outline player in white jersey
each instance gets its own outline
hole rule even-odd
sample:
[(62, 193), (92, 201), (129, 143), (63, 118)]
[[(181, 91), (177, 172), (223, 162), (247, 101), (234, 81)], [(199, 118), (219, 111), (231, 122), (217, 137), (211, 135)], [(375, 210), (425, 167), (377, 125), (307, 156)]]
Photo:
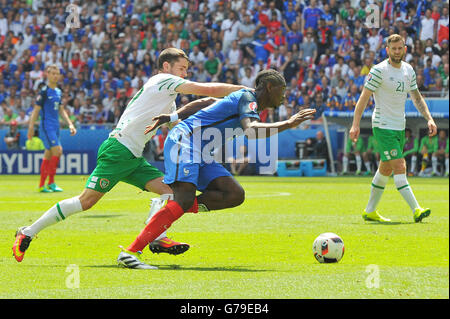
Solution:
[(371, 191), (368, 204), (362, 216), (366, 220), (387, 222), (391, 220), (380, 215), (376, 209), (388, 180), (389, 176), (393, 175), (395, 185), (412, 210), (414, 221), (419, 222), (424, 218), (429, 216), (432, 211), (428, 208), (422, 208), (418, 203), (406, 178), (406, 165), (403, 155), (403, 148), (405, 141), (405, 104), (408, 92), (415, 106), (421, 113), (426, 120), (430, 136), (434, 136), (437, 132), (437, 127), (417, 86), (415, 73), (412, 66), (402, 60), (406, 53), (406, 48), (404, 40), (400, 35), (394, 34), (388, 37), (386, 50), (389, 58), (373, 67), (368, 75), (364, 88), (355, 108), (353, 122), (350, 131), (350, 138), (356, 141), (360, 133), (360, 119), (371, 95), (374, 95), (375, 107), (372, 117), (372, 124), (373, 134), (376, 140), (381, 159), (378, 169), (372, 181)]
[[(43, 229), (65, 219), (73, 214), (90, 209), (94, 205), (110, 190), (120, 181), (126, 182), (143, 190), (170, 197), (172, 191), (170, 187), (163, 183), (163, 173), (151, 165), (141, 156), (145, 145), (153, 135), (144, 133), (146, 126), (152, 123), (152, 119), (162, 113), (173, 113), (176, 109), (175, 100), (178, 93), (215, 97), (223, 97), (245, 86), (220, 83), (199, 83), (185, 80), (189, 64), (189, 59), (183, 51), (175, 48), (169, 48), (162, 51), (158, 59), (158, 74), (150, 78), (146, 84), (139, 90), (128, 104), (117, 126), (99, 148), (96, 167), (88, 179), (82, 193), (78, 196), (58, 202), (46, 212), (35, 222), (31, 226), (18, 228), (13, 248), (13, 254), (17, 261), (22, 261), (25, 252), (34, 236)], [(163, 234), (154, 243), (152, 251), (176, 254), (182, 253), (188, 249), (189, 245), (172, 241)], [(146, 268), (145, 264), (138, 259), (138, 255), (128, 255), (127, 260), (128, 266), (136, 268)], [(188, 107), (197, 110), (212, 102), (206, 98), (191, 102)], [(158, 200), (155, 210), (158, 211), (163, 202)]]

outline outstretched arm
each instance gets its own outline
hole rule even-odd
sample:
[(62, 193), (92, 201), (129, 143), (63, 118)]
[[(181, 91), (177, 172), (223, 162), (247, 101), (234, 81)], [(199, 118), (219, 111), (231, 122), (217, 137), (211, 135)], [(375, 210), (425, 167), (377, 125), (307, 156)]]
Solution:
[(241, 85), (237, 85), (224, 83), (207, 83), (191, 82), (187, 82), (178, 86), (175, 90), (179, 93), (189, 95), (193, 95), (215, 97), (223, 97), (241, 89), (251, 89)]
[(316, 111), (315, 109), (304, 109), (299, 112), (291, 117), (287, 120), (273, 123), (263, 123), (259, 122), (256, 118), (246, 117), (241, 120), (241, 124), (246, 134), (249, 139), (265, 138), (279, 133), (285, 130), (296, 127), (303, 122), (307, 120), (313, 119)]
[[(210, 97), (207, 97), (190, 102), (176, 111), (176, 119), (183, 120), (189, 117), (189, 116), (210, 105), (217, 101), (218, 99)], [(162, 114), (155, 117), (151, 120), (156, 121), (152, 124), (147, 126), (144, 133), (147, 134), (161, 125), (165, 123), (177, 121), (175, 120), (171, 121), (171, 117), (175, 114)]]
[(437, 134), (437, 127), (430, 113), (426, 103), (418, 89), (415, 90), (411, 91), (410, 92), (410, 93), (413, 103), (416, 108), (422, 115), (426, 120), (429, 131), (429, 136), (433, 136)]

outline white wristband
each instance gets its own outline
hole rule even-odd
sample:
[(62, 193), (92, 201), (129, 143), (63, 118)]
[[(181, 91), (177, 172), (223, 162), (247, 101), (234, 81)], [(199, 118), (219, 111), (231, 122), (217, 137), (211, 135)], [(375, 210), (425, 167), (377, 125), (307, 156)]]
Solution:
[(170, 114), (170, 121), (171, 123), (175, 122), (179, 119), (178, 116), (177, 112), (173, 112), (175, 113)]

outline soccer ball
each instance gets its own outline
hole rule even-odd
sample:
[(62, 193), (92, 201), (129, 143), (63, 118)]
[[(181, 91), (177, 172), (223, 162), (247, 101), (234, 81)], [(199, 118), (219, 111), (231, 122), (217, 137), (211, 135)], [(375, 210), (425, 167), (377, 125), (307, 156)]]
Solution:
[(318, 262), (323, 263), (334, 263), (339, 262), (342, 258), (344, 254), (344, 243), (342, 239), (337, 235), (333, 233), (323, 233), (316, 238), (313, 244), (313, 253)]

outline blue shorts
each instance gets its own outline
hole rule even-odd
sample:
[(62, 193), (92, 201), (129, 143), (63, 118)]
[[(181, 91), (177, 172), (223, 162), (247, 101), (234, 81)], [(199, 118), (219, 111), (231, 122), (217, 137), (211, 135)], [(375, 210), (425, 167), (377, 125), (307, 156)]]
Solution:
[(59, 129), (45, 129), (45, 128), (41, 126), (39, 130), (39, 134), (44, 144), (45, 149), (49, 150), (50, 149), (55, 146), (61, 145), (59, 137), (59, 133), (60, 133)]
[(199, 147), (194, 147), (192, 140), (188, 134), (174, 128), (167, 137), (164, 146), (164, 158), (165, 170), (164, 183), (169, 185), (177, 181), (193, 183), (199, 191), (204, 191), (213, 180), (219, 177), (228, 176), (233, 176), (221, 164), (215, 161), (211, 161), (205, 162), (201, 157), (201, 151)]

